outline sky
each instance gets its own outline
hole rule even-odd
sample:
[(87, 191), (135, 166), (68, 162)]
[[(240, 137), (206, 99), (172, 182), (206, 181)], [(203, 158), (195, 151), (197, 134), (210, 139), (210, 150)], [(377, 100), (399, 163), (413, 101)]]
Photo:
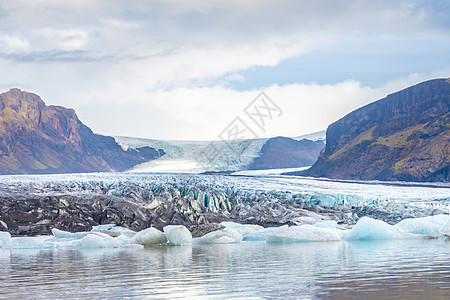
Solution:
[[(335, 1), (243, 0), (215, 1), (197, 0), (137, 1), (78, 0), (74, 1), (46, 0), (0, 0), (0, 91), (4, 92), (13, 87), (38, 94), (49, 105), (59, 105), (75, 109), (79, 118), (96, 133), (170, 140), (221, 140), (221, 134), (237, 118), (251, 130), (255, 137), (296, 136), (323, 130), (330, 124), (353, 110), (399, 90), (429, 79), (450, 77), (450, 1)], [(266, 119), (264, 127), (258, 126), (246, 111), (247, 107), (257, 103), (261, 90), (280, 111)]]

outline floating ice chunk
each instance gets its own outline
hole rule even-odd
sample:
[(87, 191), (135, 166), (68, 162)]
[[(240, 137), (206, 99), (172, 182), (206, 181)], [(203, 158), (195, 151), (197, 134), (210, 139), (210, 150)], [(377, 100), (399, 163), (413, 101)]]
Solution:
[(278, 230), (284, 229), (288, 228), (288, 225), (284, 225), (280, 227), (274, 227), (266, 228), (257, 232), (250, 233), (246, 235), (243, 239), (245, 241), (265, 241), (266, 239), (265, 235), (269, 233), (274, 232)]
[(341, 236), (334, 230), (323, 228), (316, 227), (311, 225), (303, 225), (299, 226), (294, 226), (274, 231), (265, 235), (266, 241), (269, 243), (284, 243), (307, 242), (332, 241), (337, 241), (341, 240)]
[(247, 224), (241, 224), (233, 222), (221, 222), (220, 225), (227, 227), (225, 228), (230, 228), (235, 230), (240, 233), (244, 238), (245, 236), (245, 235), (259, 231), (264, 229), (265, 228), (259, 225)]
[(103, 238), (97, 235), (91, 234), (89, 234), (81, 239), (81, 243), (80, 244), (82, 248), (105, 248), (105, 243)]
[(11, 236), (9, 232), (0, 232), (0, 248), (6, 248), (10, 246), (11, 238)]
[(97, 233), (92, 233), (87, 235), (81, 239), (80, 244), (81, 248), (116, 248), (120, 246), (120, 241), (106, 234), (104, 234), (96, 232)]
[(101, 225), (93, 226), (91, 232), (101, 232), (109, 235), (113, 237), (118, 237), (116, 236), (123, 235), (133, 236), (137, 233), (136, 232), (127, 228), (119, 226), (117, 226), (114, 224), (103, 224)]
[(300, 225), (304, 224), (308, 224), (312, 225), (316, 223), (317, 221), (317, 220), (311, 217), (305, 216), (301, 216), (303, 217), (298, 217), (292, 220), (295, 224)]
[(80, 239), (82, 238), (88, 234), (87, 232), (83, 232), (73, 233), (53, 228), (52, 231), (52, 233), (55, 239), (60, 240), (60, 239), (69, 240), (73, 240)]
[[(45, 248), (49, 246), (48, 244), (44, 244), (44, 241), (42, 237), (41, 238), (37, 237), (17, 237), (11, 239), (11, 248), (16, 249), (40, 249)], [(43, 238), (46, 239), (46, 237)]]
[(352, 229), (346, 237), (347, 239), (352, 240), (376, 240), (397, 239), (401, 239), (419, 237), (405, 232), (401, 230), (397, 227), (386, 223), (380, 220), (376, 220), (368, 217), (362, 217)]
[(440, 233), (446, 237), (450, 239), (450, 217), (446, 219), (448, 220), (447, 221), (440, 230)]
[(167, 239), (164, 233), (155, 228), (151, 227), (146, 229), (139, 232), (131, 238), (129, 242), (132, 244), (138, 244), (146, 246), (150, 245), (154, 245), (167, 243)]
[(431, 216), (420, 218), (406, 219), (401, 221), (394, 226), (406, 232), (416, 234), (421, 234), (433, 237), (438, 237), (443, 235), (442, 229), (446, 223), (450, 221), (450, 216), (446, 215), (434, 215), (436, 216)]
[(337, 222), (332, 220), (328, 220), (326, 221), (319, 221), (314, 224), (315, 227), (326, 228), (332, 229), (337, 228)]
[(206, 244), (222, 244), (237, 243), (242, 242), (243, 238), (241, 234), (235, 230), (231, 228), (227, 228), (220, 230), (211, 232), (195, 240), (199, 243)]
[(179, 225), (168, 225), (163, 228), (164, 233), (166, 236), (169, 242), (173, 245), (188, 245), (192, 243), (192, 236), (190, 232), (185, 226)]

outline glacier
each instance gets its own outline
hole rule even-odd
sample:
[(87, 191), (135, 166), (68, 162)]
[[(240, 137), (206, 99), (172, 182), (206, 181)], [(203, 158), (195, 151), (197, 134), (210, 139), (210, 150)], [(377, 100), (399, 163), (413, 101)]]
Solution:
[[(450, 206), (450, 186), (444, 183), (397, 183), (342, 181), (274, 175), (215, 175), (120, 173), (1, 176), (0, 181), (0, 248), (55, 248), (59, 247), (92, 248), (116, 248), (170, 243), (174, 245), (197, 243), (230, 243), (275, 240), (321, 240), (320, 233), (328, 234), (328, 240), (335, 239), (334, 232), (344, 240), (366, 240), (434, 237), (445, 240), (450, 234), (450, 224), (448, 217)], [(191, 237), (188, 228), (195, 225), (212, 223), (222, 226), (226, 229), (198, 240)], [(18, 239), (9, 235), (45, 236), (37, 241), (32, 238)], [(163, 229), (168, 225), (179, 227)], [(27, 220), (20, 219), (25, 214)]]

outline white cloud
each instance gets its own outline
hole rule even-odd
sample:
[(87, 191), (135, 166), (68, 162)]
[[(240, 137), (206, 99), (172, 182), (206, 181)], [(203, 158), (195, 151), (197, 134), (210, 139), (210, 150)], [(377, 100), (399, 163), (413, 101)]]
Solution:
[[(199, 0), (179, 1), (115, 1), (95, 0), (71, 1), (43, 0), (35, 1), (18, 0), (2, 3), (2, 27), (0, 31), (0, 87), (5, 90), (13, 86), (30, 90), (42, 96), (47, 102), (76, 108), (82, 120), (95, 130), (107, 134), (133, 135), (158, 138), (213, 139), (258, 93), (253, 90), (236, 91), (223, 87), (230, 82), (246, 84), (241, 71), (263, 66), (276, 66), (284, 60), (320, 49), (332, 49), (337, 43), (342, 47), (347, 41), (374, 40), (373, 46), (382, 38), (410, 40), (417, 37), (432, 36), (437, 39), (448, 38), (448, 16), (441, 16), (437, 8), (418, 1), (265, 1), (203, 1)], [(273, 123), (264, 135), (296, 135), (324, 129), (328, 124), (359, 106), (414, 83), (433, 77), (436, 73), (426, 73), (402, 78), (378, 88), (364, 87), (356, 80), (330, 84), (297, 84), (283, 85), (271, 81), (265, 91), (284, 109), (283, 117)], [(355, 51), (355, 56), (371, 49), (363, 47)], [(382, 51), (390, 51), (381, 44)], [(310, 70), (301, 70), (305, 75)], [(296, 82), (294, 77), (288, 82)]]
[(105, 18), (101, 18), (103, 19), (100, 19), (100, 22), (107, 26), (118, 29), (122, 29), (137, 28), (141, 26), (136, 22), (130, 22), (118, 19)]
[(84, 48), (88, 40), (88, 34), (84, 30), (78, 29), (71, 29), (65, 30), (50, 28), (47, 28), (35, 31), (44, 38), (46, 45), (50, 45), (57, 48), (59, 50), (70, 51), (75, 50), (79, 50)]
[[(430, 78), (430, 74), (414, 74), (405, 78), (393, 81), (377, 88), (364, 87), (357, 81), (346, 81), (335, 84), (292, 84), (281, 86), (275, 84), (263, 90), (283, 111), (282, 116), (267, 123), (265, 133), (253, 125), (243, 112), (244, 108), (258, 95), (259, 91), (236, 91), (219, 86), (199, 88), (177, 88), (170, 90), (145, 92), (138, 89), (119, 88), (120, 94), (116, 91), (105, 89), (96, 93), (92, 91), (78, 95), (77, 98), (86, 100), (86, 105), (82, 105), (79, 110), (81, 118), (98, 131), (106, 134), (127, 135), (163, 139), (185, 139), (200, 140), (219, 139), (218, 134), (238, 115), (261, 137), (284, 136), (296, 136), (326, 129), (328, 125), (354, 110), (362, 106), (384, 97), (389, 94)], [(108, 118), (99, 122), (98, 111), (103, 111)], [(125, 101), (110, 102), (117, 98), (129, 100)]]
[(0, 43), (2, 51), (2, 52), (7, 53), (11, 53), (24, 52), (28, 50), (30, 46), (30, 44), (28, 40), (22, 39), (18, 37), (9, 35), (0, 35)]

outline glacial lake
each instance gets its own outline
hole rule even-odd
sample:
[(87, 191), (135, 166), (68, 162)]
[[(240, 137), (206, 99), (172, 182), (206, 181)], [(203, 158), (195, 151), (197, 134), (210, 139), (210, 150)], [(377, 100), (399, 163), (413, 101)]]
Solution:
[(450, 299), (450, 241), (438, 240), (351, 241), (284, 244), (268, 244), (264, 242), (244, 242), (237, 244), (179, 246), (164, 246), (141, 249), (91, 249), (87, 250), (65, 249), (38, 250), (0, 249), (0, 299), (43, 299), (78, 298), (85, 299), (140, 298), (163, 299), (209, 298), (246, 299), (287, 299), (356, 298), (382, 299), (386, 298), (437, 299)]

